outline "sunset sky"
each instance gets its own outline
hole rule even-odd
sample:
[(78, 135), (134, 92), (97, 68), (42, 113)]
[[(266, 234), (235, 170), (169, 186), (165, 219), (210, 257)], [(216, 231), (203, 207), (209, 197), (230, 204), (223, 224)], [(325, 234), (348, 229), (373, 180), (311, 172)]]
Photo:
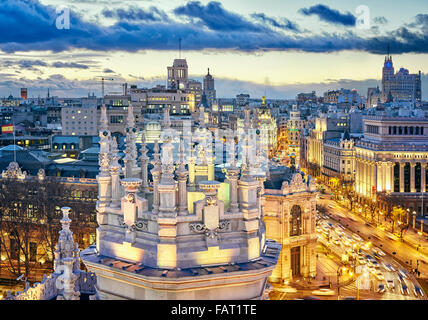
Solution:
[[(127, 1), (87, 0), (2, 0), (0, 4), (0, 96), (19, 95), (19, 88), (28, 87), (29, 97), (45, 96), (48, 87), (54, 96), (83, 96), (90, 92), (100, 96), (101, 87), (99, 79), (104, 76), (116, 79), (106, 87), (106, 91), (120, 91), (122, 82), (146, 86), (166, 83), (166, 69), (178, 55), (178, 38), (182, 39), (182, 56), (188, 60), (190, 78), (201, 80), (208, 67), (215, 78), (218, 97), (233, 97), (239, 93), (249, 93), (253, 98), (266, 93), (268, 98), (294, 98), (297, 93), (315, 90), (320, 94), (329, 89), (343, 88), (355, 88), (365, 95), (367, 87), (380, 85), (381, 70), (388, 43), (392, 54), (395, 68), (406, 67), (412, 74), (422, 70), (423, 100), (428, 98), (428, 2), (420, 0), (368, 0), (364, 2), (347, 0), (333, 1), (241, 0), (213, 1), (131, 0)], [(56, 29), (56, 20), (63, 11), (57, 13), (56, 9), (64, 4), (70, 11), (70, 29)], [(359, 27), (357, 7), (362, 4), (367, 6), (370, 17), (366, 28)]]

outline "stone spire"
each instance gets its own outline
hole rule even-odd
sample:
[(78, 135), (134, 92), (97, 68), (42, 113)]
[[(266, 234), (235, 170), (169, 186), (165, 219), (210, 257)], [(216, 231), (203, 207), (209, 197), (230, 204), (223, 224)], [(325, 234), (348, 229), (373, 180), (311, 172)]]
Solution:
[(78, 277), (75, 273), (80, 272), (80, 262), (78, 245), (75, 246), (73, 238), (73, 234), (70, 229), (71, 220), (68, 215), (69, 215), (70, 207), (62, 207), (63, 218), (61, 220), (62, 229), (59, 233), (59, 237), (57, 245), (55, 247), (54, 258), (54, 273), (61, 274), (56, 281), (56, 286), (60, 291), (57, 298), (59, 300), (78, 300), (80, 293), (74, 291), (75, 283)]
[(178, 178), (178, 209), (179, 215), (183, 215), (187, 214), (187, 182), (188, 172), (185, 167), (184, 144), (184, 140), (180, 138), (179, 155), (179, 165), (176, 171)]
[(128, 107), (127, 123), (127, 127), (130, 128), (134, 128), (135, 126), (135, 120), (133, 110), (133, 106), (130, 104)]
[(112, 189), (111, 206), (116, 208), (120, 207), (121, 192), (120, 175), (121, 166), (118, 161), (120, 157), (119, 158), (118, 151), (118, 145), (116, 137), (112, 137), (111, 148), (111, 154), (110, 173), (112, 180)]
[(206, 128), (205, 121), (204, 106), (201, 105), (199, 108), (199, 128)]
[(172, 137), (165, 135), (165, 139), (163, 145), (162, 144), (161, 159), (162, 175), (161, 179), (161, 183), (168, 183), (172, 181), (173, 181), (174, 174), (173, 176), (174, 167), (173, 150), (173, 146), (171, 141)]
[(124, 160), (125, 166), (125, 178), (129, 178), (133, 177), (133, 172), (137, 165), (136, 163), (137, 157), (136, 139), (135, 134), (136, 133), (135, 122), (132, 104), (128, 108), (128, 112), (126, 132), (126, 148), (124, 152), (125, 154)]
[(196, 159), (194, 155), (194, 149), (192, 141), (189, 146), (190, 150), (190, 154), (188, 158), (189, 183), (189, 187), (195, 187), (195, 161)]
[(98, 222), (100, 225), (104, 223), (102, 216), (105, 209), (110, 203), (111, 197), (111, 178), (109, 170), (111, 158), (110, 150), (111, 142), (111, 134), (108, 128), (107, 112), (105, 105), (101, 105), (100, 128), (99, 135), (100, 139), (99, 144), (100, 148), (99, 155), (99, 161), (100, 171), (97, 177), (98, 187), (98, 196), (99, 202), (97, 203), (98, 217), (99, 221)]
[(154, 159), (152, 163), (154, 167), (151, 171), (153, 179), (153, 213), (156, 214), (159, 212), (159, 205), (160, 203), (158, 187), (160, 181), (161, 171), (161, 164), (160, 155), (159, 150), (160, 152), (158, 140), (155, 140), (154, 147), (154, 151), (153, 155)]
[(108, 129), (108, 125), (107, 110), (105, 105), (103, 104), (101, 107), (100, 125), (100, 131), (107, 131)]
[(168, 106), (167, 105), (164, 109), (163, 122), (164, 130), (167, 129), (169, 129), (171, 127), (170, 114), (170, 107)]
[(251, 128), (251, 124), (250, 113), (251, 112), (249, 108), (245, 108), (244, 113), (244, 129), (246, 132)]
[(141, 155), (139, 159), (140, 161), (141, 174), (142, 184), (142, 191), (146, 193), (147, 192), (149, 191), (148, 178), (148, 165), (149, 159), (147, 155), (148, 150), (146, 146), (146, 141), (144, 131), (143, 129), (142, 134), (142, 140), (141, 147), (140, 151)]
[(111, 134), (108, 129), (108, 125), (107, 112), (104, 104), (101, 108), (100, 125), (100, 129), (99, 133), (100, 141), (99, 143), (100, 147), (99, 158), (100, 172), (100, 176), (103, 177), (109, 176), (109, 164), (110, 160), (109, 158)]
[(229, 205), (229, 212), (239, 212), (238, 199), (238, 180), (239, 170), (236, 166), (235, 143), (234, 139), (231, 139), (229, 146), (229, 154), (230, 152), (229, 161), (229, 165), (227, 169), (227, 178), (229, 182), (229, 196), (230, 200)]
[(174, 179), (174, 175), (173, 173), (174, 169), (173, 148), (171, 136), (165, 135), (165, 139), (162, 146), (161, 157), (161, 163), (162, 173), (160, 182), (158, 186), (159, 196), (160, 201), (159, 208), (159, 217), (173, 217), (177, 215), (176, 211), (177, 183)]

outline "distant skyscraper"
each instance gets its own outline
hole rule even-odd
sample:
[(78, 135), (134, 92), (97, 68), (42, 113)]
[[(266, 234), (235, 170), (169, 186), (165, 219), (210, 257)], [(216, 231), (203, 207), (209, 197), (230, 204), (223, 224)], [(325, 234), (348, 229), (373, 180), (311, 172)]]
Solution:
[(210, 76), (209, 69), (208, 67), (208, 72), (206, 76), (204, 77), (203, 86), (203, 91), (206, 97), (207, 101), (209, 105), (213, 105), (212, 104), (216, 98), (216, 94), (214, 82), (214, 79), (211, 74)]
[(409, 70), (402, 68), (394, 75), (394, 68), (392, 60), (392, 57), (389, 55), (385, 57), (384, 65), (382, 71), (382, 89), (383, 101), (390, 101), (394, 99), (404, 101), (421, 101), (421, 71), (417, 74), (409, 74)]
[(173, 66), (169, 67), (167, 67), (168, 76), (168, 80), (167, 87), (169, 89), (183, 89), (181, 90), (187, 89), (189, 80), (188, 77), (188, 67), (186, 59), (174, 59)]
[(23, 99), (27, 100), (28, 96), (27, 98), (27, 88), (21, 88), (21, 99)]

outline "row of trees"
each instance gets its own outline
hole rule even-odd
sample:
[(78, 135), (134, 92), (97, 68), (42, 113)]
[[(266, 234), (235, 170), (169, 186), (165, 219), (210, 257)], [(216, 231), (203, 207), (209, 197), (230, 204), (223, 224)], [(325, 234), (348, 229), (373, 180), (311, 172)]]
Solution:
[(70, 194), (70, 187), (60, 183), (53, 177), (47, 177), (43, 180), (35, 179), (20, 180), (16, 179), (0, 179), (0, 248), (1, 262), (0, 267), (1, 277), (16, 277), (23, 274), (30, 281), (39, 281), (43, 273), (52, 271), (54, 252), (61, 227), (60, 221), (62, 217), (61, 207), (66, 206), (72, 208), (70, 217), (73, 221), (71, 227), (76, 241), (83, 245), (82, 240), (90, 241), (94, 237), (96, 225), (95, 202), (72, 198), (64, 195)]
[[(358, 212), (367, 219), (370, 218), (370, 222), (375, 222), (376, 217), (377, 216), (378, 222), (380, 218), (379, 215), (381, 214), (376, 201), (368, 201), (362, 205), (358, 203), (357, 195), (354, 189), (354, 185), (353, 181), (344, 182), (337, 178), (330, 178), (329, 181), (330, 186), (337, 200), (338, 199), (342, 199), (346, 201), (350, 210)], [(391, 225), (391, 231), (393, 234), (397, 226), (400, 233), (401, 238), (403, 233), (409, 226), (409, 222), (406, 218), (406, 211), (401, 207), (399, 203), (393, 202), (391, 209), (385, 212), (384, 219), (389, 221)]]

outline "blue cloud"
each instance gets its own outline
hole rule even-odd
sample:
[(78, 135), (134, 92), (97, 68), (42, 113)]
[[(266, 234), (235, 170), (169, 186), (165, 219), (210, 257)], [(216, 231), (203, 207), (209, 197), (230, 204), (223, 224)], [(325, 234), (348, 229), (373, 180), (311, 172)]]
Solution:
[(83, 69), (87, 69), (90, 68), (86, 65), (78, 63), (72, 62), (55, 62), (50, 66), (57, 68), (70, 68)]
[(6, 60), (2, 62), (3, 67), (7, 67), (16, 66), (22, 69), (34, 70), (38, 69), (33, 67), (41, 66), (45, 67), (49, 65), (45, 62), (41, 60), (29, 60), (25, 59), (23, 60)]
[(298, 11), (307, 16), (316, 15), (322, 20), (330, 23), (343, 25), (344, 26), (356, 26), (356, 17), (349, 12), (345, 14), (339, 12), (338, 10), (332, 9), (327, 6), (320, 4), (307, 8), (303, 8)]
[(295, 31), (299, 31), (299, 27), (296, 24), (285, 18), (281, 18), (282, 22), (280, 22), (277, 20), (273, 18), (267, 16), (263, 13), (255, 13), (251, 14), (252, 19), (253, 18), (259, 20), (272, 26), (278, 28), (285, 30)]
[(212, 30), (225, 31), (237, 31), (242, 30), (256, 32), (261, 32), (266, 29), (252, 23), (240, 15), (227, 11), (222, 7), (221, 3), (213, 1), (208, 3), (206, 6), (202, 5), (199, 1), (192, 1), (183, 6), (178, 7), (174, 9), (174, 14), (185, 16), (192, 18), (198, 19), (205, 25)]
[(377, 16), (379, 17), (375, 17), (373, 20), (375, 23), (383, 25), (384, 24), (388, 23), (388, 21), (385, 17), (381, 16)]
[(420, 15), (417, 26), (411, 29), (402, 27), (381, 37), (362, 38), (349, 31), (343, 35), (324, 33), (317, 35), (302, 33), (295, 33), (291, 36), (285, 34), (275, 26), (273, 21), (266, 17), (264, 24), (252, 22), (240, 15), (226, 10), (217, 2), (211, 2), (204, 6), (197, 2), (190, 2), (183, 6), (177, 7), (175, 11), (183, 13), (178, 15), (197, 21), (192, 23), (172, 20), (162, 21), (120, 20), (109, 27), (86, 21), (71, 10), (70, 29), (58, 30), (55, 26), (56, 13), (54, 7), (42, 4), (36, 0), (2, 0), (0, 4), (0, 50), (5, 52), (28, 51), (46, 51), (61, 52), (73, 49), (86, 49), (100, 52), (111, 51), (120, 51), (135, 52), (139, 50), (176, 50), (179, 37), (183, 40), (183, 50), (200, 50), (207, 49), (245, 51), (285, 51), (292, 50), (310, 52), (332, 52), (346, 50), (357, 50), (384, 54), (388, 43), (392, 53), (428, 53), (428, 36), (424, 29), (425, 18)]
[(151, 6), (149, 10), (145, 10), (141, 8), (135, 7), (131, 7), (126, 10), (121, 8), (113, 10), (105, 9), (101, 12), (103, 16), (109, 18), (116, 18), (120, 20), (137, 21), (148, 21), (146, 22), (165, 21), (169, 19), (166, 14), (155, 7)]

